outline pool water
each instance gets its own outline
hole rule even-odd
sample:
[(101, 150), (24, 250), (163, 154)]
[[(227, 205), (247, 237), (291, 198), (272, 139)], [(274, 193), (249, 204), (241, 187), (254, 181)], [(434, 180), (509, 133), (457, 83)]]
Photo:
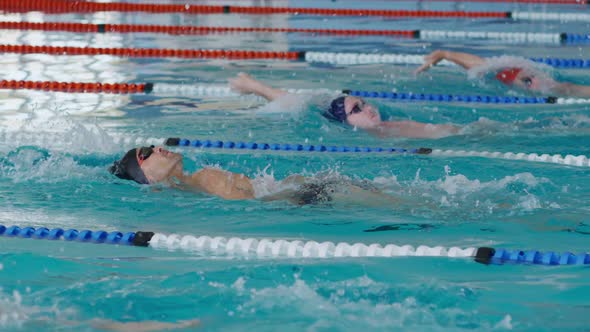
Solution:
[[(485, 246), (575, 253), (588, 251), (590, 182), (589, 168), (475, 157), (417, 156), (413, 155), (235, 152), (223, 150), (182, 148), (187, 172), (211, 165), (255, 177), (282, 179), (295, 173), (311, 177), (337, 176), (355, 180), (365, 179), (398, 200), (400, 204), (339, 203), (297, 206), (285, 202), (233, 201), (161, 187), (147, 188), (112, 177), (105, 169), (134, 145), (120, 144), (120, 137), (175, 137), (256, 142), (393, 147), (584, 155), (590, 155), (590, 111), (586, 105), (497, 105), (449, 103), (403, 103), (372, 99), (385, 119), (457, 124), (464, 127), (461, 134), (435, 140), (374, 137), (362, 131), (329, 123), (309, 106), (292, 109), (258, 103), (246, 98), (198, 98), (139, 95), (78, 94), (0, 90), (0, 224), (54, 228), (136, 231), (232, 237), (440, 246), (478, 247)], [(411, 257), (407, 258), (271, 259), (66, 242), (36, 241), (0, 237), (0, 330), (31, 331), (41, 329), (83, 331), (99, 330), (101, 321), (132, 322), (200, 319), (202, 330), (317, 331), (398, 330), (453, 331), (467, 330), (578, 331), (588, 328), (589, 269), (579, 266), (483, 265), (464, 258)], [(437, 67), (415, 78), (412, 66), (373, 65), (335, 66), (299, 62), (154, 59), (1, 54), (2, 79), (101, 82), (147, 82), (185, 84), (222, 84), (242, 71), (276, 87), (310, 89), (320, 88), (478, 95), (528, 95), (488, 80), (468, 80), (465, 72), (455, 67)], [(513, 44), (485, 41), (430, 42), (388, 37), (342, 37), (293, 34), (221, 34), (193, 36), (150, 34), (79, 34), (60, 32), (1, 30), (1, 44), (63, 45), (103, 47), (301, 50), (423, 54), (441, 48), (492, 56), (588, 58), (586, 45), (569, 46)], [(78, 14), (0, 13), (3, 21), (66, 22), (371, 29), (420, 29), (584, 33), (588, 24), (491, 20), (389, 19), (365, 17), (194, 15), (115, 13)], [(343, 8), (574, 12), (587, 9), (581, 6), (376, 1), (264, 1), (279, 6)], [(590, 85), (586, 70), (561, 69), (551, 72), (558, 79)], [(228, 4), (258, 5), (258, 1), (235, 1)]]

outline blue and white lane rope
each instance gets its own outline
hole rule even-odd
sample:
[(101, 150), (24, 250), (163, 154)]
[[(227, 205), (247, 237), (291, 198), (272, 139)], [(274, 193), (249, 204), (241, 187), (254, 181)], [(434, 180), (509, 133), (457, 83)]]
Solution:
[[(556, 104), (560, 105), (583, 104), (590, 104), (590, 99), (580, 98), (540, 97), (495, 96), (477, 95), (463, 95), (441, 94), (375, 91), (316, 89), (284, 89), (288, 92), (294, 94), (347, 94), (360, 97), (385, 99), (402, 102), (423, 102), (462, 103), (503, 104)], [(247, 96), (242, 96), (238, 93), (233, 91), (230, 87), (222, 85), (185, 85), (162, 83), (148, 83), (146, 93), (161, 96), (211, 97), (242, 97), (247, 98)], [(254, 98), (262, 100), (259, 96)]]
[[(424, 154), (431, 149), (425, 148), (421, 151), (417, 148), (368, 147), (352, 147), (315, 145), (303, 148), (304, 144), (299, 149), (299, 144), (287, 144), (247, 142), (242, 144), (238, 142), (214, 140), (200, 140), (201, 144), (198, 149), (218, 149), (228, 151), (247, 151), (268, 153), (284, 151), (298, 153), (302, 152), (319, 153), (371, 153), (377, 156), (396, 156), (415, 155), (449, 157), (477, 157), (489, 159), (497, 159), (555, 164), (560, 165), (583, 167), (590, 167), (590, 158), (583, 155), (542, 154), (517, 152), (499, 152), (464, 150), (452, 150), (432, 149), (430, 153)], [(19, 144), (47, 146), (47, 142), (60, 141), (63, 137), (50, 133), (38, 133), (18, 131), (10, 131), (0, 130), (0, 141), (11, 142), (27, 142)], [(165, 145), (169, 138), (147, 137), (136, 137), (125, 134), (111, 134), (112, 144), (130, 147), (134, 146)], [(187, 140), (190, 144), (182, 147), (194, 147), (195, 141)], [(180, 139), (176, 138), (179, 143)]]
[(376, 243), (367, 245), (360, 243), (302, 241), (298, 240), (241, 238), (235, 237), (228, 238), (224, 237), (197, 236), (187, 235), (182, 236), (174, 234), (169, 235), (151, 232), (137, 232), (99, 231), (53, 228), (55, 229), (0, 225), (0, 237), (27, 239), (73, 241), (77, 242), (144, 247), (169, 250), (179, 250), (209, 254), (247, 257), (270, 258), (325, 258), (368, 257), (428, 257), (473, 258), (476, 262), (487, 264), (520, 263), (535, 265), (590, 265), (590, 254), (586, 253), (574, 254), (570, 252), (559, 253), (549, 252), (496, 249), (487, 247), (467, 248), (437, 246), (433, 247), (422, 245), (416, 247), (408, 245), (400, 246), (392, 244), (383, 245)]
[(555, 13), (547, 12), (528, 12), (512, 11), (509, 16), (514, 20), (548, 21), (571, 22), (590, 22), (590, 14), (586, 13), (563, 13), (553, 12)]
[[(305, 61), (311, 63), (326, 63), (338, 65), (380, 64), (413, 65), (420, 65), (424, 63), (424, 55), (391, 53), (387, 54), (369, 53), (333, 52), (316, 52), (308, 51), (304, 53)], [(576, 59), (554, 58), (530, 58), (531, 61), (541, 63), (558, 68), (568, 68), (573, 69), (590, 68), (590, 59)], [(446, 60), (444, 60), (436, 65), (449, 66), (455, 66), (455, 64)]]
[(359, 147), (335, 146), (315, 145), (287, 144), (244, 142), (223, 141), (217, 140), (213, 141), (209, 140), (192, 140), (176, 138), (167, 138), (164, 143), (166, 146), (174, 146), (202, 148), (237, 149), (238, 150), (260, 150), (283, 151), (318, 152), (344, 152), (384, 153), (419, 154), (428, 154), (433, 151), (429, 148), (417, 148), (407, 149), (403, 148)]
[[(590, 159), (582, 155), (577, 156), (571, 155), (562, 156), (558, 154), (556, 155), (529, 153), (531, 154), (507, 152), (505, 153), (500, 152), (453, 150), (445, 150), (426, 148), (362, 147), (313, 145), (266, 143), (222, 141), (220, 140), (192, 140), (176, 138), (161, 139), (155, 138), (153, 139), (135, 141), (136, 145), (151, 144), (163, 144), (169, 146), (174, 146), (212, 149), (263, 151), (283, 151), (327, 153), (369, 153), (383, 155), (426, 155), (450, 157), (478, 157), (498, 159), (515, 160), (548, 163), (564, 165), (584, 167), (590, 167)], [(134, 143), (130, 139), (128, 143)]]
[(416, 30), (414, 34), (417, 39), (428, 41), (461, 40), (486, 40), (499, 41), (514, 44), (549, 44), (558, 45), (563, 44), (567, 45), (576, 44), (585, 44), (590, 42), (590, 35), (586, 34), (566, 33), (539, 33), (517, 32), (501, 32), (479, 31), (426, 30)]

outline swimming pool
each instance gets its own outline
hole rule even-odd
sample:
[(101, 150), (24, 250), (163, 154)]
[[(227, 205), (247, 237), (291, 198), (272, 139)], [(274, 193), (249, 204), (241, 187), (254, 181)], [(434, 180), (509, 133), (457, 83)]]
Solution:
[[(211, 164), (253, 177), (272, 176), (278, 180), (293, 174), (319, 177), (335, 173), (355, 180), (366, 179), (404, 202), (398, 206), (370, 206), (362, 203), (297, 206), (284, 202), (232, 201), (159, 187), (155, 190), (116, 179), (105, 169), (133, 145), (120, 138), (184, 137), (189, 139), (345, 146), (391, 147), (583, 155), (590, 156), (590, 112), (585, 104), (553, 105), (398, 102), (371, 98), (385, 118), (466, 125), (462, 134), (435, 140), (389, 138), (383, 139), (329, 122), (311, 110), (285, 110), (245, 98), (211, 98), (141, 95), (87, 94), (0, 90), (1, 127), (0, 154), (0, 224), (51, 228), (134, 231), (230, 237), (432, 246), (491, 247), (577, 253), (588, 251), (590, 182), (588, 167), (489, 158), (346, 153), (251, 152), (214, 149), (181, 148), (187, 171)], [(168, 322), (199, 318), (204, 330), (406, 330), (451, 331), (460, 330), (579, 331), (588, 325), (589, 270), (581, 266), (547, 266), (520, 264), (484, 265), (462, 258), (418, 257), (313, 259), (305, 258), (268, 258), (67, 242), (22, 240), (0, 237), (0, 326), (2, 330), (95, 330), (97, 319), (126, 322), (150, 320)], [(411, 75), (416, 66), (376, 64), (350, 66), (262, 60), (237, 61), (81, 56), (22, 55), (5, 53), (0, 58), (5, 80), (96, 82), (147, 82), (193, 85), (220, 85), (243, 70), (276, 87), (303, 89), (346, 89), (465, 95), (528, 96), (490, 81), (467, 80), (465, 72), (455, 67), (438, 67), (418, 77)], [(96, 34), (55, 31), (1, 30), (2, 44), (98, 47), (237, 49), (423, 54), (438, 48), (469, 51), (483, 56), (512, 55), (527, 57), (587, 58), (587, 45), (507, 43), (484, 40), (432, 41), (373, 36), (362, 37), (275, 33), (180, 35), (152, 34)], [(402, 19), (298, 15), (205, 15), (109, 13), (51, 15), (37, 12), (22, 14), (2, 13), (2, 21), (14, 21), (347, 29), (422, 29), (512, 32), (584, 33), (588, 23), (490, 20)], [(586, 10), (585, 6), (488, 3), (354, 1), (264, 1), (265, 5), (297, 7), (566, 12)], [(587, 69), (554, 69), (556, 78), (588, 85)], [(258, 1), (232, 1), (226, 5), (254, 6)]]

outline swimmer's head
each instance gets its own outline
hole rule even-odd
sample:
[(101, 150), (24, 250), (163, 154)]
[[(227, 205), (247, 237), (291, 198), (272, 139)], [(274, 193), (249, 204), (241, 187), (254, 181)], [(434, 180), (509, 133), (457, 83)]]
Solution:
[(556, 84), (554, 80), (546, 74), (539, 70), (535, 70), (534, 68), (508, 68), (497, 73), (496, 78), (504, 84), (527, 90), (547, 93), (552, 91)]
[(329, 119), (361, 128), (366, 129), (372, 128), (381, 122), (379, 114), (375, 107), (367, 103), (361, 98), (350, 96), (342, 96), (333, 100), (328, 110), (322, 114)]
[(182, 173), (182, 155), (170, 152), (160, 147), (155, 147), (153, 146), (136, 148), (129, 150), (119, 161), (115, 161), (111, 167), (109, 167), (109, 172), (122, 179), (131, 180), (141, 184), (149, 184), (164, 181), (172, 176)]
[(522, 71), (522, 68), (518, 68), (514, 67), (515, 68), (507, 68), (500, 71), (496, 74), (496, 79), (497, 79), (504, 84), (508, 85), (512, 85), (521, 71)]
[(322, 183), (306, 183), (302, 185), (297, 191), (292, 200), (296, 204), (301, 205), (316, 204), (320, 204), (329, 202), (333, 200), (332, 195), (335, 191), (333, 184), (328, 182)]

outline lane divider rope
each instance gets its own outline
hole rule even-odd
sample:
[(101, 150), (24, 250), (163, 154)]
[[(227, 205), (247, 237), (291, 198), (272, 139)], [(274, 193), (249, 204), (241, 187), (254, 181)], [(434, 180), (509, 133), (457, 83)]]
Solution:
[[(98, 55), (107, 55), (121, 57), (134, 57), (204, 59), (251, 60), (270, 60), (303, 61), (311, 63), (325, 63), (341, 65), (380, 64), (407, 64), (418, 65), (423, 63), (425, 55), (397, 54), (342, 53), (330, 52), (292, 51), (279, 52), (274, 51), (230, 50), (182, 49), (126, 48), (96, 48), (90, 47), (14, 45), (0, 44), (0, 53), (35, 54), (66, 55), (70, 56), (81, 55), (93, 56)], [(532, 61), (546, 64), (550, 66), (562, 68), (590, 68), (590, 59), (535, 58), (531, 58)], [(443, 60), (438, 64), (445, 66), (454, 65), (450, 62)]]
[(419, 18), (485, 19), (496, 19), (500, 18), (516, 20), (551, 21), (557, 21), (566, 22), (570, 21), (585, 22), (590, 22), (590, 14), (579, 13), (522, 12), (518, 11), (506, 12), (480, 11), (450, 11), (428, 10), (352, 9), (312, 8), (280, 7), (261, 7), (221, 6), (161, 4), (113, 2), (109, 3), (85, 1), (44, 0), (28, 1), (0, 0), (0, 11), (21, 13), (33, 11), (56, 14), (61, 13), (90, 13), (110, 11), (123, 12), (172, 13), (205, 15), (212, 14), (235, 14), (274, 15), (278, 14), (299, 15), (346, 16), (363, 16)]
[[(567, 5), (576, 5), (583, 6), (589, 3), (585, 0), (458, 0), (455, 2), (469, 2), (492, 3), (513, 3), (517, 4), (521, 3), (528, 4), (544, 4)], [(452, 0), (426, 0), (428, 1), (439, 2), (437, 1), (444, 2), (448, 2)]]
[(394, 17), (407, 17), (424, 18), (428, 17), (445, 18), (510, 18), (510, 12), (492, 12), (476, 11), (472, 12), (460, 11), (409, 10), (389, 10), (355, 9), (309, 8), (282, 7), (232, 6), (223, 6), (172, 4), (124, 3), (118, 2), (104, 3), (85, 1), (73, 1), (47, 0), (23, 1), (1, 0), (0, 9), (9, 12), (18, 12), (39, 11), (49, 13), (88, 13), (109, 11), (124, 12), (175, 13), (190, 14), (242, 14), (271, 15), (278, 14), (301, 15), (346, 16), (371, 16)]
[[(581, 167), (590, 167), (590, 158), (583, 155), (540, 154), (536, 153), (460, 150), (421, 148), (366, 147), (356, 147), (313, 145), (306, 145), (295, 143), (267, 143), (226, 141), (201, 139), (199, 147), (195, 140), (183, 139), (186, 145), (180, 145), (181, 139), (177, 138), (147, 137), (140, 137), (111, 133), (112, 143), (117, 145), (130, 147), (131, 146), (167, 145), (172, 147), (185, 148), (189, 147), (201, 149), (218, 149), (224, 151), (254, 151), (266, 153), (281, 152), (279, 151), (295, 153), (302, 152), (322, 153), (326, 152), (345, 153), (371, 153), (376, 156), (407, 156), (411, 155), (453, 157), (476, 157), (490, 159), (499, 159), (517, 161), (546, 163), (551, 164)], [(0, 130), (0, 141), (11, 142), (25, 142), (29, 145), (45, 146), (46, 142), (52, 142), (60, 139), (59, 135), (48, 133)], [(173, 145), (176, 140), (179, 145)]]
[[(33, 90), (72, 93), (142, 94), (151, 94), (159, 96), (210, 97), (247, 97), (233, 91), (226, 85), (202, 85), (155, 83), (93, 83), (46, 81), (0, 80), (0, 89), (21, 90)], [(367, 98), (377, 98), (386, 99), (398, 102), (437, 102), (448, 103), (452, 102), (465, 103), (500, 104), (557, 104), (561, 105), (580, 104), (590, 104), (590, 99), (579, 98), (543, 97), (492, 96), (478, 95), (462, 95), (418, 93), (363, 91), (358, 90), (304, 89), (286, 89), (287, 92), (294, 94), (344, 94)]]
[[(380, 64), (388, 64), (421, 65), (424, 61), (424, 55), (408, 54), (397, 54), (393, 53), (387, 54), (365, 53), (337, 52), (324, 52), (306, 51), (304, 55), (306, 62), (313, 63), (326, 63), (338, 65)], [(541, 63), (558, 68), (590, 68), (590, 59), (577, 59), (555, 58), (530, 58), (531, 61)], [(444, 60), (436, 65), (449, 66), (455, 66), (454, 63)]]
[(71, 55), (109, 55), (123, 57), (148, 57), (171, 58), (208, 59), (221, 59), (242, 60), (263, 59), (286, 60), (302, 60), (304, 56), (304, 52), (289, 51), (287, 52), (265, 51), (239, 50), (174, 49), (134, 48), (106, 48), (59, 46), (42, 46), (20, 45), (0, 45), (0, 52), (7, 53), (32, 54)]
[[(590, 159), (582, 155), (577, 156), (569, 154), (564, 157), (559, 154), (551, 155), (547, 154), (525, 153), (476, 151), (456, 150), (446, 150), (426, 148), (425, 147), (417, 148), (369, 147), (330, 146), (318, 145), (285, 144), (271, 143), (239, 142), (215, 140), (194, 140), (175, 138), (169, 138), (163, 139), (153, 138), (155, 139), (139, 140), (134, 141), (138, 146), (144, 143), (155, 144), (163, 144), (169, 146), (234, 150), (290, 151), (299, 152), (323, 152), (346, 153), (374, 153), (384, 155), (396, 153), (396, 155), (413, 154), (452, 157), (475, 157), (548, 163), (573, 166), (586, 167), (590, 167)], [(119, 141), (127, 143), (126, 139), (116, 140)], [(129, 143), (133, 143), (133, 139), (129, 139)]]
[(296, 15), (351, 16), (362, 16), (410, 18), (429, 18), (496, 19), (500, 18), (516, 20), (559, 21), (575, 21), (590, 22), (590, 14), (582, 13), (523, 12), (517, 11), (498, 12), (490, 11), (446, 11), (424, 10), (396, 10), (311, 8), (279, 7), (264, 7), (220, 6), (177, 4), (126, 3), (116, 2), (109, 3), (82, 1), (46, 0), (24, 1), (0, 0), (0, 10), (7, 12), (15, 12), (20, 13), (32, 11), (37, 11), (47, 13), (89, 13), (110, 11), (121, 12), (175, 13), (188, 14), (240, 14), (269, 15), (281, 14)]
[(409, 245), (399, 246), (392, 244), (383, 245), (376, 243), (371, 244), (338, 242), (340, 243), (276, 239), (259, 239), (253, 238), (196, 236), (188, 235), (182, 236), (175, 234), (168, 235), (159, 233), (141, 231), (124, 233), (117, 231), (113, 232), (70, 229), (66, 230), (59, 228), (50, 229), (43, 227), (38, 228), (0, 225), (0, 237), (24, 239), (73, 241), (78, 242), (143, 247), (151, 247), (155, 249), (178, 250), (216, 255), (267, 258), (307, 258), (386, 257), (428, 257), (473, 258), (476, 262), (486, 264), (523, 263), (533, 265), (583, 265), (590, 264), (590, 254), (586, 253), (574, 254), (570, 252), (559, 253), (549, 252), (496, 249), (488, 247), (468, 248), (435, 246), (431, 247), (423, 245), (415, 247)]
[(408, 149), (402, 148), (360, 147), (334, 146), (314, 145), (265, 143), (224, 141), (216, 140), (192, 140), (176, 138), (167, 138), (163, 144), (167, 146), (173, 146), (203, 148), (218, 148), (222, 149), (251, 150), (291, 151), (312, 152), (352, 152), (375, 153), (390, 153), (413, 154), (418, 154), (423, 155), (431, 153), (433, 149), (427, 148), (416, 148)]
[[(536, 153), (459, 150), (423, 148), (364, 147), (333, 146), (290, 143), (266, 143), (212, 140), (202, 139), (197, 144), (197, 140), (193, 140), (174, 138), (148, 137), (137, 137), (113, 133), (110, 134), (113, 144), (130, 147), (135, 146), (164, 145), (181, 148), (216, 149), (223, 151), (253, 151), (265, 153), (283, 152), (296, 153), (308, 152), (313, 153), (371, 153), (375, 156), (403, 156), (416, 155), (454, 158), (459, 157), (476, 157), (490, 159), (497, 159), (528, 162), (535, 162), (578, 167), (590, 167), (590, 158), (583, 155), (540, 154)], [(47, 133), (0, 130), (0, 140), (7, 142), (25, 142), (29, 145), (45, 146), (46, 142), (52, 142), (60, 139), (59, 135)]]
[(0, 22), (0, 29), (36, 30), (45, 31), (62, 31), (84, 33), (163, 33), (175, 35), (192, 35), (238, 33), (303, 33), (315, 35), (358, 36), (391, 36), (424, 40), (446, 40), (450, 39), (473, 40), (494, 40), (515, 43), (530, 43), (571, 44), (590, 43), (590, 34), (562, 33), (538, 33), (516, 32), (456, 31), (432, 30), (368, 30), (334, 29), (290, 28), (248, 27), (221, 27), (199, 26), (174, 26), (119, 24), (90, 24), (70, 22)]

